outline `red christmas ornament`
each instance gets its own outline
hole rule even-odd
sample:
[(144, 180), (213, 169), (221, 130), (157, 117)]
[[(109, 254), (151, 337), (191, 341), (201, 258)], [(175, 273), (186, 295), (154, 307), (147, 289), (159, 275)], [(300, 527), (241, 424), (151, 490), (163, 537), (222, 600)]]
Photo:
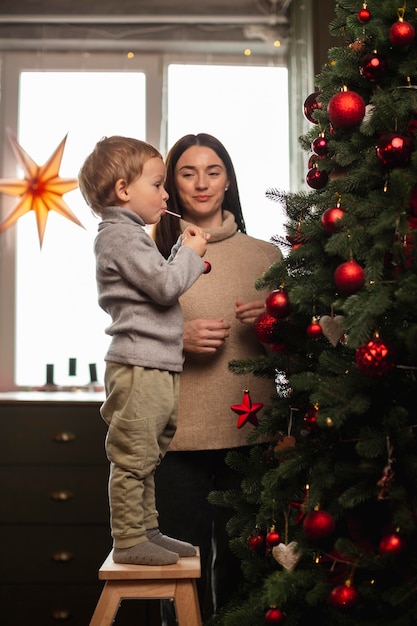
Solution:
[(384, 376), (394, 367), (393, 350), (377, 336), (375, 337), (363, 345), (358, 347), (355, 354), (357, 367), (366, 377), (373, 378)]
[(382, 538), (379, 544), (379, 553), (382, 555), (386, 554), (389, 555), (397, 555), (403, 552), (406, 546), (404, 539), (396, 532), (386, 536)]
[(365, 114), (365, 103), (362, 97), (354, 91), (350, 91), (344, 88), (344, 90), (332, 96), (328, 104), (327, 111), (330, 120), (334, 128), (351, 128), (360, 124)]
[(306, 119), (310, 122), (315, 124), (319, 123), (313, 117), (313, 113), (317, 110), (322, 109), (322, 104), (317, 101), (317, 97), (321, 94), (317, 91), (308, 96), (304, 102), (303, 108), (303, 112)]
[(410, 160), (410, 156), (413, 149), (413, 143), (411, 137), (401, 132), (386, 132), (381, 135), (376, 146), (376, 153), (379, 160), (386, 168), (399, 167), (406, 167)]
[(268, 295), (265, 301), (266, 310), (268, 314), (276, 318), (284, 318), (288, 316), (291, 311), (291, 305), (289, 301), (287, 293), (283, 289), (279, 289), (274, 291)]
[(266, 612), (265, 617), (265, 623), (270, 624), (276, 624), (281, 623), (284, 619), (284, 614), (278, 609), (274, 607), (272, 607)]
[(359, 595), (356, 589), (351, 585), (350, 581), (347, 581), (345, 584), (335, 587), (330, 594), (329, 599), (330, 604), (335, 608), (340, 609), (347, 609), (353, 606), (358, 600)]
[(208, 261), (204, 261), (206, 269), (204, 269), (206, 270), (202, 273), (207, 274), (211, 271), (211, 265)]
[(275, 607), (271, 607), (265, 614), (265, 623), (268, 624), (276, 624), (281, 623), (284, 619), (284, 615), (280, 610)]
[(343, 293), (349, 295), (355, 293), (362, 288), (365, 282), (365, 273), (363, 268), (352, 259), (338, 266), (334, 273), (333, 279), (338, 290)]
[(396, 46), (403, 47), (409, 45), (414, 41), (415, 35), (415, 31), (413, 25), (403, 19), (403, 17), (399, 17), (398, 21), (394, 23), (391, 27), (389, 31), (389, 37), (392, 44)]
[(318, 321), (317, 317), (313, 316), (311, 323), (308, 325), (307, 330), (307, 334), (309, 337), (314, 339), (319, 337), (322, 336), (322, 329)]
[(320, 170), (316, 167), (312, 167), (307, 173), (306, 178), (306, 183), (312, 188), (316, 190), (321, 189), (325, 187), (328, 181), (328, 173), (324, 170)]
[(371, 18), (371, 14), (367, 7), (366, 3), (364, 3), (362, 9), (358, 12), (357, 17), (358, 15), (358, 19), (361, 23), (365, 24), (369, 22)]
[(319, 541), (327, 538), (334, 532), (335, 526), (335, 522), (333, 516), (327, 512), (319, 509), (312, 511), (308, 514), (306, 516), (303, 522), (303, 530), (307, 539), (313, 541)]
[(320, 156), (324, 156), (327, 154), (328, 146), (328, 142), (323, 132), (311, 143), (311, 148), (315, 155)]
[(365, 78), (371, 82), (378, 82), (386, 74), (387, 64), (385, 58), (375, 52), (368, 54), (364, 56), (360, 64), (359, 70), (361, 75)]
[(270, 531), (266, 536), (266, 545), (271, 548), (277, 545), (281, 542), (281, 536), (276, 530), (274, 525), (273, 527), (271, 527)]
[(281, 339), (278, 332), (279, 324), (277, 318), (273, 316), (266, 312), (262, 312), (254, 322), (255, 329), (255, 333), (260, 342), (267, 343), (280, 343)]
[(344, 216), (344, 210), (341, 208), (339, 202), (335, 207), (331, 207), (325, 210), (321, 218), (321, 223), (323, 228), (327, 233), (332, 234), (338, 231), (340, 227), (340, 221)]
[(240, 428), (249, 421), (251, 423), (255, 426), (258, 426), (258, 420), (256, 414), (263, 406), (263, 403), (252, 403), (250, 396), (249, 390), (244, 390), (243, 395), (242, 403), (239, 405), (232, 405), (230, 409), (239, 415), (237, 424), (237, 428)]

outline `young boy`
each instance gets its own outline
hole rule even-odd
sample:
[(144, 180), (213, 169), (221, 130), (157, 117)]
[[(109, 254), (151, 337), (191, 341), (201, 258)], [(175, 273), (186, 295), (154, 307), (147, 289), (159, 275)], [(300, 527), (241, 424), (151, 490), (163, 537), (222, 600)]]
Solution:
[(178, 299), (206, 270), (202, 257), (206, 250), (208, 236), (196, 227), (190, 227), (177, 241), (168, 260), (162, 256), (144, 227), (158, 222), (166, 210), (168, 195), (164, 188), (165, 168), (161, 154), (147, 143), (134, 139), (115, 136), (100, 140), (84, 163), (79, 174), (79, 185), (85, 201), (101, 219), (94, 247), (99, 304), (112, 318), (106, 331), (112, 338), (106, 357), (105, 387), (106, 397), (100, 413), (108, 425), (106, 453), (110, 463), (109, 496), (114, 562), (150, 565), (166, 565), (176, 563), (179, 557), (196, 555), (191, 544), (162, 535), (159, 530), (155, 498), (154, 472), (163, 457), (176, 430), (179, 376), (182, 370), (183, 356), (182, 352), (183, 320)]

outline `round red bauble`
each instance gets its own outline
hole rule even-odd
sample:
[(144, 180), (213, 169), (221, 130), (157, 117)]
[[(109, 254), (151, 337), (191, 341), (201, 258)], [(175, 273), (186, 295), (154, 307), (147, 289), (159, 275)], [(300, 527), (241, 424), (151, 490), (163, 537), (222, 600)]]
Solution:
[(303, 530), (307, 539), (314, 541), (319, 541), (327, 538), (334, 532), (335, 524), (333, 516), (327, 512), (322, 510), (313, 510), (304, 518), (303, 525)]
[(358, 600), (359, 595), (356, 589), (351, 585), (347, 584), (337, 586), (333, 589), (329, 597), (329, 601), (331, 605), (335, 608), (342, 609), (347, 609), (353, 606)]
[(315, 155), (320, 156), (324, 156), (327, 154), (328, 146), (328, 142), (326, 138), (323, 134), (321, 134), (311, 143), (311, 148)]
[(389, 31), (389, 37), (393, 45), (400, 46), (405, 46), (409, 45), (413, 42), (415, 35), (415, 31), (413, 26), (402, 18), (398, 18), (400, 19), (392, 25)]
[(304, 422), (306, 426), (309, 431), (312, 431), (316, 429), (317, 423), (318, 409), (314, 407), (314, 408), (307, 412), (304, 417)]
[(367, 377), (374, 378), (386, 375), (395, 365), (394, 360), (393, 350), (377, 336), (363, 345), (357, 348), (355, 353), (357, 368)]
[(319, 337), (322, 336), (322, 329), (316, 318), (314, 318), (307, 328), (307, 334), (309, 337), (314, 339)]
[(401, 132), (386, 132), (380, 136), (376, 150), (377, 157), (386, 168), (399, 167), (403, 167), (407, 166), (410, 160), (410, 156), (413, 149), (413, 143), (411, 137)]
[(306, 119), (310, 122), (315, 124), (319, 123), (312, 116), (315, 111), (322, 109), (322, 104), (319, 102), (317, 102), (317, 98), (321, 93), (317, 91), (309, 95), (304, 102), (303, 108), (303, 112)]
[(205, 269), (203, 273), (206, 274), (208, 274), (211, 270), (211, 265), (208, 261), (204, 261), (205, 265)]
[(274, 291), (268, 295), (265, 301), (265, 305), (267, 313), (272, 316), (276, 318), (284, 318), (288, 316), (292, 308), (288, 298), (287, 293), (283, 289), (279, 289)]
[(335, 270), (333, 279), (338, 290), (343, 293), (349, 295), (355, 293), (362, 288), (365, 282), (365, 273), (363, 268), (352, 259), (338, 266)]
[(276, 528), (272, 528), (268, 534), (266, 536), (266, 543), (268, 547), (273, 547), (277, 545), (281, 542), (281, 535), (274, 529)]
[(320, 170), (316, 167), (312, 167), (307, 173), (306, 178), (306, 183), (313, 189), (317, 190), (321, 189), (325, 187), (328, 181), (328, 173), (324, 170)]
[(385, 554), (390, 555), (397, 555), (403, 552), (406, 546), (404, 539), (400, 537), (399, 533), (392, 533), (382, 538), (379, 544), (379, 552), (381, 555)]
[(334, 206), (336, 207), (331, 207), (325, 210), (321, 217), (321, 221), (323, 228), (327, 233), (331, 234), (336, 233), (340, 226), (340, 220), (344, 217), (344, 213), (343, 209), (339, 206)]
[(370, 53), (364, 56), (360, 64), (359, 70), (361, 75), (368, 80), (372, 82), (376, 82), (380, 80), (385, 75), (387, 67), (386, 61), (384, 57), (374, 52), (375, 53)]
[(272, 607), (266, 612), (265, 617), (265, 623), (270, 624), (276, 624), (281, 623), (284, 619), (284, 614), (278, 609), (274, 607)]
[(357, 15), (360, 22), (364, 24), (369, 22), (371, 18), (371, 14), (369, 10), (367, 9), (366, 4), (366, 2), (360, 11), (359, 11)]
[(278, 335), (278, 325), (277, 318), (273, 316), (266, 312), (260, 314), (254, 323), (255, 327), (255, 332), (257, 337), (260, 341), (264, 343), (268, 343), (279, 342), (280, 338)]
[(327, 111), (329, 118), (334, 128), (350, 128), (360, 124), (365, 114), (365, 103), (363, 99), (360, 95), (353, 91), (346, 90), (333, 95), (328, 104)]

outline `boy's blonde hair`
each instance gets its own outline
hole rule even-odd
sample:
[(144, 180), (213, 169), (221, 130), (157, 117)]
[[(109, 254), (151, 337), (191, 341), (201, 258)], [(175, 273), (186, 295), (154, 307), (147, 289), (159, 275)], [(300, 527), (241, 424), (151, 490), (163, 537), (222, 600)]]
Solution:
[(141, 174), (145, 163), (151, 158), (158, 157), (162, 159), (162, 156), (156, 148), (146, 142), (132, 138), (116, 136), (102, 138), (96, 145), (93, 151), (86, 159), (79, 172), (78, 179), (80, 190), (87, 204), (99, 217), (104, 207), (117, 205), (117, 197), (115, 193), (115, 184), (117, 180), (124, 179), (128, 185)]

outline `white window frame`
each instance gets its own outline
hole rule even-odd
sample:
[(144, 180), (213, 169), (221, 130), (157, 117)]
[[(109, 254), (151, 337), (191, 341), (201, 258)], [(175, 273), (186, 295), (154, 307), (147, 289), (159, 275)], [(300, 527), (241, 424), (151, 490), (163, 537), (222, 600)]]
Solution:
[[(0, 88), (3, 95), (0, 105), (0, 178), (16, 178), (16, 159), (6, 135), (7, 127), (17, 131), (18, 118), (19, 78), (21, 71), (128, 71), (145, 73), (147, 85), (146, 106), (147, 110), (146, 125), (147, 140), (160, 149), (164, 156), (167, 150), (166, 141), (167, 120), (164, 105), (164, 95), (166, 87), (166, 69), (170, 63), (218, 64), (231, 65), (285, 65), (286, 58), (258, 57), (254, 60), (230, 55), (210, 55), (209, 61), (205, 55), (163, 54), (139, 54), (129, 59), (120, 50), (113, 53), (42, 52), (35, 54), (11, 51), (0, 54)], [(16, 292), (15, 285), (16, 247), (16, 229), (10, 228), (0, 235), (0, 391), (11, 391), (19, 389), (15, 383), (15, 334), (16, 330), (15, 315)], [(0, 193), (0, 215), (2, 219), (12, 211), (17, 199)]]

